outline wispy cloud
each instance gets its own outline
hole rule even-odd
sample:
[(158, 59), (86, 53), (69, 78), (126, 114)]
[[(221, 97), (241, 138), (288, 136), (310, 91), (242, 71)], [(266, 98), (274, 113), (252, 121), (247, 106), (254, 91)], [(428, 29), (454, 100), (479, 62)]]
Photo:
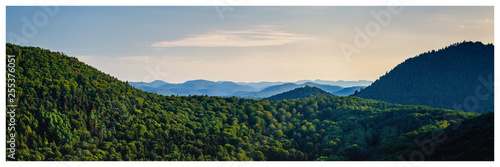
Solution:
[(288, 32), (269, 26), (259, 26), (255, 28), (243, 30), (231, 31), (225, 30), (221, 30), (210, 32), (205, 34), (197, 35), (191, 35), (185, 38), (179, 40), (173, 41), (168, 41), (156, 42), (151, 45), (153, 47), (244, 47), (267, 46), (274, 46), (287, 44), (301, 41), (310, 39), (314, 38), (301, 34), (297, 34)]

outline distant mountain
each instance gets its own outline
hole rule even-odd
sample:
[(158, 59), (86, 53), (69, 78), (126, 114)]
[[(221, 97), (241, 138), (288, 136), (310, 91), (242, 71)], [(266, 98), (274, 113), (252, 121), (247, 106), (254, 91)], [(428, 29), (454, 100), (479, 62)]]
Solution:
[(343, 87), (334, 85), (325, 85), (312, 82), (307, 82), (299, 85), (302, 86), (307, 86), (305, 85), (317, 87), (327, 92), (332, 93), (340, 90), (344, 88)]
[(303, 84), (287, 83), (268, 87), (260, 91), (256, 92), (241, 91), (234, 94), (234, 96), (248, 98), (253, 98), (257, 99), (269, 97), (278, 94), (292, 90), (297, 88), (307, 86), (305, 85), (317, 87), (327, 92), (332, 93), (333, 93), (342, 89), (344, 89), (342, 87), (338, 86), (317, 84), (317, 83), (308, 82)]
[[(237, 82), (237, 84), (251, 86), (259, 90), (261, 90), (267, 87), (285, 84), (286, 83), (293, 83), (298, 85), (302, 85), (308, 83), (312, 83), (316, 84), (325, 85), (338, 86), (346, 88), (346, 87), (361, 86), (366, 86), (371, 85), (372, 81), (363, 80), (355, 81), (345, 81), (341, 80), (335, 81), (322, 80), (316, 79), (318, 80), (301, 80), (294, 82), (252, 82), (248, 83), (242, 82)], [(312, 84), (307, 84), (310, 85)]]
[(286, 83), (284, 82), (248, 82), (250, 83), (242, 82), (237, 82), (237, 84), (244, 85), (246, 85), (251, 86), (255, 88), (259, 91), (263, 89), (268, 87), (273, 86), (284, 84)]
[(344, 88), (338, 91), (331, 93), (338, 96), (347, 96), (351, 95), (355, 93), (355, 91), (359, 91), (363, 88), (365, 87), (363, 86), (352, 86), (354, 87), (350, 87)]
[(135, 87), (145, 87), (156, 88), (160, 86), (162, 86), (167, 84), (169, 84), (165, 82), (160, 80), (156, 80), (154, 81), (149, 83), (145, 82), (129, 82), (129, 84)]
[[(328, 81), (318, 80), (314, 81), (308, 80), (300, 80), (294, 83), (276, 82), (268, 82), (248, 83), (240, 82), (236, 83), (228, 81), (216, 81), (218, 82), (203, 80), (196, 80), (186, 81), (185, 83), (177, 84), (173, 84), (158, 80), (150, 83), (142, 82), (129, 82), (131, 86), (150, 92), (165, 95), (180, 95), (184, 96), (191, 95), (227, 96), (232, 96), (257, 99), (264, 98), (308, 85), (317, 87), (327, 92), (340, 95), (338, 96), (346, 96), (352, 94), (355, 90), (350, 91), (350, 89), (337, 93), (336, 92), (346, 88), (336, 85), (320, 84), (316, 82), (330, 83), (341, 82), (339, 81)], [(340, 81), (343, 82), (348, 82), (352, 85), (359, 81)]]
[(302, 98), (317, 97), (333, 97), (335, 96), (317, 87), (305, 86), (303, 87), (297, 88), (293, 90), (282, 93), (275, 95), (272, 96), (264, 99), (268, 100), (275, 100), (294, 99)]
[(494, 69), (494, 46), (490, 44), (485, 45), (480, 42), (464, 42), (451, 45), (437, 51), (433, 50), (408, 59), (387, 73), (372, 84), (354, 96), (385, 101), (392, 103), (422, 105), (458, 110), (481, 112), (493, 111), (494, 107), (493, 83)]
[(293, 83), (297, 84), (301, 85), (299, 84), (309, 83), (313, 83), (313, 81), (311, 80), (299, 80)]
[(221, 96), (232, 96), (234, 92), (241, 91), (256, 91), (257, 89), (247, 85), (241, 85), (231, 82), (226, 81), (220, 82), (216, 82), (204, 80), (192, 80), (184, 83), (178, 84), (172, 84), (161, 81), (155, 81), (150, 83), (138, 82), (129, 82), (129, 84), (135, 87), (146, 91), (160, 94), (165, 95), (198, 95)]
[[(171, 90), (166, 89), (162, 89), (150, 87), (135, 87), (137, 88), (138, 88), (147, 92), (152, 92), (163, 95), (170, 95), (177, 94), (175, 93)], [(132, 86), (134, 87), (136, 86)]]
[(368, 86), (373, 83), (372, 82), (372, 81), (363, 80), (353, 81), (342, 81), (344, 80), (332, 81), (322, 80), (316, 79), (318, 80), (312, 81), (315, 83), (325, 85), (335, 85), (343, 87), (363, 86)]
[(294, 89), (299, 87), (301, 86), (293, 83), (284, 83), (286, 84), (271, 86), (266, 88), (262, 90), (257, 92), (241, 91), (235, 93), (234, 96), (248, 98), (254, 98), (258, 99), (267, 97)]

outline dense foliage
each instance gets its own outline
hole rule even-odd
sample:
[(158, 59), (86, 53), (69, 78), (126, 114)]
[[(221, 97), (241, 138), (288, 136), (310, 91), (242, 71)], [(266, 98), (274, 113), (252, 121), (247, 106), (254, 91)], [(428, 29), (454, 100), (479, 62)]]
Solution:
[(312, 87), (307, 85), (304, 87), (296, 88), (296, 89), (282, 93), (275, 95), (264, 99), (271, 100), (275, 100), (294, 99), (302, 98), (317, 97), (334, 97), (334, 95), (324, 91), (317, 87)]
[(445, 128), (467, 117), (474, 117), (479, 114), (420, 106), (401, 105), (353, 97), (345, 97), (311, 98), (277, 101), (201, 96), (165, 96), (145, 92), (117, 79), (62, 53), (31, 47), (24, 47), (7, 44), (7, 54), (16, 55), (17, 95), (18, 102), (16, 136), (17, 160), (365, 160), (373, 158), (380, 146), (386, 146), (402, 135), (424, 128)]
[[(392, 143), (381, 146), (372, 159), (375, 160), (379, 159), (386, 160), (420, 160), (443, 161), (466, 161), (483, 160), (494, 161), (494, 116), (493, 112), (489, 112), (480, 116), (468, 119), (443, 129), (434, 127), (430, 128), (424, 127), (399, 137)], [(422, 153), (423, 157), (417, 156), (418, 152)], [(419, 144), (414, 144), (416, 140)]]
[(381, 77), (372, 84), (355, 95), (359, 97), (380, 100), (388, 102), (401, 104), (424, 105), (434, 107), (476, 112), (484, 112), (493, 111), (494, 101), (493, 89), (494, 57), (494, 46), (490, 44), (485, 45), (479, 42), (463, 42), (451, 45), (437, 51), (433, 50), (407, 60), (397, 66), (388, 73)]

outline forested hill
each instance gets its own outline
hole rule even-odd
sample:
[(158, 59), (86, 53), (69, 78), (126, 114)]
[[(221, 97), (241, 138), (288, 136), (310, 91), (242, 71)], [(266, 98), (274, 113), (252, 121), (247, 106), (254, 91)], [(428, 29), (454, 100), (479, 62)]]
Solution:
[[(489, 112), (480, 116), (465, 120), (462, 122), (443, 129), (436, 129), (425, 127), (419, 129), (413, 132), (408, 133), (398, 138), (391, 143), (380, 147), (372, 160), (388, 160), (395, 161), (403, 159), (410, 160), (410, 156), (414, 150), (419, 150), (427, 156), (421, 157), (415, 156), (414, 160), (447, 161), (474, 161), (479, 159), (483, 160), (492, 161), (494, 160), (494, 112)], [(422, 150), (421, 146), (424, 146), (430, 149)], [(420, 143), (420, 145), (413, 143), (411, 143), (416, 141)], [(434, 146), (433, 148), (428, 146)]]
[[(456, 124), (463, 118), (477, 117), (476, 113), (438, 109), (422, 106), (401, 105), (353, 97), (307, 98), (301, 99), (277, 101), (199, 96), (164, 96), (145, 92), (135, 88), (117, 79), (64, 54), (35, 47), (23, 47), (7, 43), (7, 55), (16, 55), (16, 92), (17, 96), (16, 125), (16, 160), (186, 160), (367, 160), (373, 158), (380, 146), (388, 145), (400, 136), (421, 128), (432, 129), (443, 128)], [(475, 127), (477, 131), (482, 131), (481, 127)]]
[(485, 45), (480, 42), (464, 42), (451, 45), (437, 51), (433, 50), (408, 59), (374, 82), (366, 88), (362, 90), (354, 96), (385, 101), (392, 103), (419, 105), (424, 105), (434, 107), (477, 112), (481, 112), (493, 111), (494, 107), (493, 81), (494, 73), (494, 46), (490, 44)]
[(334, 97), (334, 95), (324, 91), (317, 87), (313, 87), (306, 85), (306, 86), (294, 89), (294, 90), (289, 91), (275, 95), (272, 96), (268, 98), (265, 99), (269, 100), (275, 100), (294, 99), (302, 98), (317, 97)]

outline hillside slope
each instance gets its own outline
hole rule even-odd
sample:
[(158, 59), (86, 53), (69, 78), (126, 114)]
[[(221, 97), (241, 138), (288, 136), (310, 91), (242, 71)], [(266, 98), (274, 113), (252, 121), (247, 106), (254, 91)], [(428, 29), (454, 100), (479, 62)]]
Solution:
[(282, 93), (275, 95), (272, 96), (264, 99), (269, 100), (275, 100), (294, 99), (302, 98), (317, 97), (333, 97), (335, 96), (331, 94), (322, 90), (317, 87), (313, 87), (305, 85), (307, 86), (303, 87), (297, 88), (296, 89)]
[(237, 97), (249, 98), (253, 98), (258, 99), (268, 97), (291, 90), (292, 90), (297, 88), (301, 86), (293, 83), (286, 83), (284, 84), (276, 85), (267, 87), (261, 90), (256, 92), (254, 91), (239, 91), (234, 93), (233, 95)]
[(392, 103), (420, 105), (458, 110), (481, 112), (493, 111), (494, 101), (493, 89), (494, 57), (494, 46), (491, 44), (485, 45), (479, 42), (464, 42), (451, 45), (437, 51), (430, 51), (408, 59), (394, 68), (354, 96), (385, 101)]
[[(419, 151), (424, 154), (423, 160), (440, 161), (476, 161), (481, 160), (494, 161), (494, 116), (493, 112), (489, 112), (480, 116), (469, 119), (450, 125), (444, 129), (440, 129), (436, 130), (423, 128), (420, 129), (402, 136), (391, 142), (386, 143), (377, 151), (377, 155), (374, 160), (378, 159), (381, 160), (393, 160), (410, 159), (410, 156), (414, 150)], [(416, 145), (415, 141), (419, 141), (420, 145)], [(424, 150), (419, 146), (425, 146)], [(414, 160), (421, 160), (423, 159), (416, 158)], [(434, 148), (429, 147), (434, 145)]]
[(362, 86), (352, 86), (354, 87), (350, 87), (344, 88), (340, 90), (333, 93), (334, 95), (341, 96), (346, 96), (353, 95), (356, 91), (360, 91), (360, 90), (365, 87)]

